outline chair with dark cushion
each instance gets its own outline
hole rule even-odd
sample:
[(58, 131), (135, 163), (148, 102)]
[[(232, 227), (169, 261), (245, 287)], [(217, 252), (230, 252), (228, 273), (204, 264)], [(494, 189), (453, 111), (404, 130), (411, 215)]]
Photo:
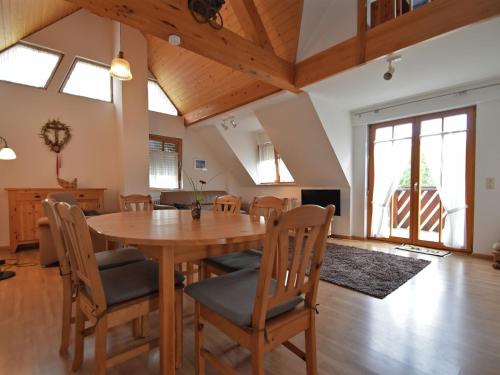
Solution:
[(151, 195), (131, 194), (133, 195), (125, 195), (127, 196), (120, 195), (120, 209), (122, 212), (133, 211), (153, 211), (153, 203)]
[(213, 205), (213, 210), (217, 212), (232, 213), (240, 213), (240, 198), (233, 195), (225, 195), (223, 196), (219, 196), (215, 198)]
[[(244, 269), (258, 269), (260, 266), (262, 253), (258, 250), (250, 250), (218, 256), (210, 257), (205, 259), (205, 274), (208, 275), (214, 274), (219, 275)], [(260, 220), (262, 216), (266, 223), (272, 211), (283, 212), (287, 209), (288, 198), (279, 198), (271, 196), (254, 197), (250, 207), (249, 214), (253, 220)]]
[[(72, 316), (73, 292), (75, 288), (75, 278), (71, 271), (70, 260), (68, 250), (63, 240), (62, 231), (60, 220), (55, 208), (56, 203), (51, 199), (46, 199), (41, 203), (48, 220), (51, 236), (51, 240), (56, 254), (63, 283), (62, 327), (60, 353), (66, 353), (68, 349)], [(99, 252), (95, 254), (97, 265), (100, 270), (123, 266), (132, 263), (146, 260), (145, 256), (138, 250), (134, 248), (123, 248), (119, 249)]]
[[(78, 205), (77, 201), (73, 194), (69, 192), (65, 191), (62, 191), (58, 192), (52, 192), (48, 194), (47, 198), (54, 200), (56, 203), (60, 202), (64, 202), (70, 205), (70, 206), (77, 205)], [(99, 211), (93, 210), (82, 209), (86, 217), (87, 216), (95, 216), (99, 215)]]
[[(89, 228), (82, 210), (76, 206), (70, 206), (65, 203), (57, 203), (55, 209), (61, 224), (63, 239), (69, 253), (71, 272), (77, 287), (75, 334), (75, 345), (73, 367), (73, 371), (78, 370), (82, 363), (84, 351), (84, 335), (89, 331), (85, 329), (85, 321), (89, 321), (94, 324), (93, 331), (95, 335), (95, 351), (94, 374), (105, 374), (106, 368), (121, 363), (156, 347), (158, 343), (158, 339), (142, 340), (134, 347), (111, 356), (107, 355), (107, 331), (113, 327), (124, 324), (131, 321), (136, 322), (145, 315), (158, 309), (159, 301), (158, 292), (159, 284), (158, 265), (154, 261), (148, 260), (132, 263), (123, 266), (100, 270), (91, 244)], [(177, 352), (176, 365), (180, 367), (182, 344), (182, 312), (183, 278), (182, 274), (176, 274), (176, 346)]]
[[(324, 208), (312, 205), (305, 205), (284, 213), (273, 212), (267, 222), (261, 266), (260, 270), (245, 269), (214, 278), (206, 279), (187, 287), (184, 291), (195, 300), (195, 340), (196, 374), (205, 374), (205, 361), (209, 362), (213, 368), (224, 374), (232, 374), (236, 373), (204, 347), (204, 322), (208, 322), (223, 332), (252, 353), (252, 374), (264, 375), (264, 355), (281, 344), (306, 361), (307, 374), (317, 374), (315, 328), (316, 302), (319, 279), (328, 232), (335, 208), (331, 206)], [(305, 353), (288, 340), (303, 332), (305, 333), (306, 348)], [(289, 240), (292, 233), (294, 241)]]

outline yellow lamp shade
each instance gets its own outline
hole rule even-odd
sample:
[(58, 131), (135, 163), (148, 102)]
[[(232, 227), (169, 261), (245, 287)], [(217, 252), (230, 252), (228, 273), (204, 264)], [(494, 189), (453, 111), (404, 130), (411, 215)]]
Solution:
[(130, 69), (130, 65), (128, 61), (124, 59), (124, 55), (122, 51), (120, 51), (117, 57), (112, 60), (111, 66), (109, 71), (111, 76), (120, 80), (125, 81), (131, 80), (133, 77)]

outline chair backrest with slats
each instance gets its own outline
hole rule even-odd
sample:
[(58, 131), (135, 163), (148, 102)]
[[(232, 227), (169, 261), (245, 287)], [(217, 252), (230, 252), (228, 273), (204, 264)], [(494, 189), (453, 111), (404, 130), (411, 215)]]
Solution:
[[(254, 328), (263, 329), (265, 325), (267, 311), (297, 296), (304, 295), (306, 307), (315, 308), (318, 284), (328, 232), (335, 209), (332, 205), (325, 208), (313, 205), (305, 205), (283, 213), (273, 212), (267, 223), (262, 260), (258, 284), (252, 324)], [(273, 276), (274, 271), (276, 287), (273, 293), (269, 293)]]
[(48, 194), (47, 198), (51, 199), (56, 203), (60, 202), (64, 202), (69, 204), (70, 205), (77, 205), (77, 201), (75, 197), (72, 193), (64, 191), (59, 191), (61, 192), (52, 192)]
[(60, 220), (57, 213), (55, 209), (56, 202), (53, 200), (48, 198), (42, 201), (42, 206), (47, 217), (48, 218), (50, 230), (52, 238), (59, 264), (60, 272), (62, 276), (71, 274), (70, 260), (63, 239), (62, 230)]
[(120, 208), (122, 212), (129, 211), (153, 211), (153, 204), (151, 195), (143, 195), (136, 194), (124, 196), (120, 195)]
[(255, 197), (252, 202), (249, 210), (249, 214), (253, 220), (260, 220), (260, 217), (264, 217), (265, 222), (267, 222), (272, 212), (276, 211), (280, 213), (286, 211), (288, 200), (287, 198), (279, 198), (272, 196), (265, 196), (261, 197)]
[(215, 198), (214, 203), (214, 211), (218, 212), (235, 213), (239, 213), (240, 207), (240, 198), (232, 195), (225, 195), (223, 196), (219, 196)]
[(65, 203), (57, 203), (55, 207), (60, 219), (64, 241), (70, 254), (71, 266), (72, 271), (77, 281), (86, 287), (86, 294), (92, 301), (95, 306), (95, 314), (97, 315), (104, 311), (107, 307), (101, 279), (91, 239), (89, 228), (82, 210), (77, 206), (70, 206)]

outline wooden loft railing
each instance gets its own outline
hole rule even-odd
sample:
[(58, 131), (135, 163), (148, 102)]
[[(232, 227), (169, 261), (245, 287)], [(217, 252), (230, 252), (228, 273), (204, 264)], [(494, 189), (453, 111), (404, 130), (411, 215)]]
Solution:
[(368, 28), (372, 28), (385, 22), (403, 15), (431, 2), (433, 0), (366, 0), (367, 4), (366, 8), (367, 12), (366, 17), (366, 23)]

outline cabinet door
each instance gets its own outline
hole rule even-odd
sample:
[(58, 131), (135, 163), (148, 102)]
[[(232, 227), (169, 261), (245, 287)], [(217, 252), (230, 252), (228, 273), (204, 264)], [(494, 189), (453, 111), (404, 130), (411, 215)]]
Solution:
[(33, 202), (27, 201), (18, 201), (16, 209), (16, 218), (17, 238), (17, 242), (27, 242), (36, 240), (37, 236), (37, 232), (36, 223), (37, 218), (35, 206)]

